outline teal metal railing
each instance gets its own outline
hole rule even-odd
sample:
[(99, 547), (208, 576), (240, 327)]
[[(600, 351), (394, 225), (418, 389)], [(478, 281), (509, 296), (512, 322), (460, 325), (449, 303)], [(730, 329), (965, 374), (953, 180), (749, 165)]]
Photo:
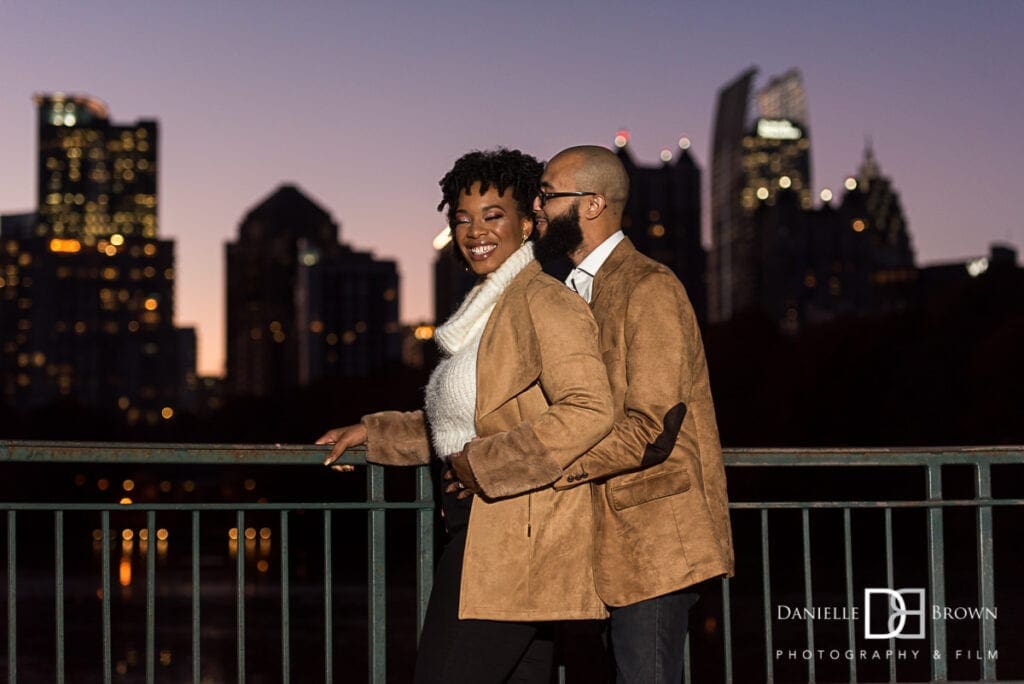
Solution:
[[(202, 515), (215, 511), (234, 511), (239, 545), (250, 511), (277, 511), (280, 519), (281, 681), (291, 682), (291, 633), (289, 557), (289, 515), (295, 511), (320, 511), (323, 522), (324, 673), (327, 682), (334, 681), (336, 670), (333, 653), (334, 634), (332, 520), (334, 511), (367, 511), (368, 668), (371, 682), (385, 682), (386, 587), (385, 512), (404, 509), (415, 514), (417, 531), (416, 576), (417, 625), (422, 623), (432, 582), (433, 562), (433, 497), (428, 468), (409, 469), (415, 479), (415, 501), (386, 501), (382, 467), (370, 465), (366, 467), (366, 501), (358, 502), (225, 503), (216, 501), (104, 503), (0, 502), (7, 517), (7, 681), (13, 684), (18, 678), (18, 565), (17, 533), (19, 513), (26, 511), (52, 511), (54, 515), (55, 602), (56, 682), (66, 682), (65, 659), (64, 571), (65, 567), (65, 513), (100, 512), (102, 644), (102, 680), (112, 682), (111, 595), (111, 513), (135, 510), (146, 513), (146, 539), (157, 540), (156, 513), (187, 510), (191, 517), (192, 654), (192, 681), (198, 684), (201, 676), (200, 613), (200, 535)], [(322, 464), (326, 449), (312, 446), (183, 445), (84, 443), (0, 442), (0, 463), (45, 463), (122, 464), (140, 467), (165, 465), (284, 466)], [(156, 543), (146, 544), (145, 681), (155, 681), (155, 597)], [(246, 682), (246, 555), (240, 548), (235, 563), (236, 661), (238, 683)], [(338, 464), (367, 466), (363, 449), (347, 451)]]
[[(735, 523), (749, 512), (756, 515), (761, 545), (737, 548), (737, 559), (760, 555), (759, 599), (733, 589), (742, 577), (721, 580), (720, 664), (710, 666), (704, 653), (691, 654), (690, 638), (686, 644), (686, 681), (693, 681), (694, 667), (720, 681), (748, 681), (751, 665), (747, 645), (738, 670), (733, 617), (761, 614), (760, 634), (764, 668), (754, 680), (789, 681), (777, 661), (772, 560), (776, 542), (784, 536), (776, 519), (787, 511), (799, 513), (803, 605), (809, 609), (824, 600), (814, 591), (812, 522), (827, 511), (841, 511), (844, 605), (851, 610), (858, 605), (854, 590), (855, 564), (884, 564), (888, 589), (895, 589), (893, 512), (920, 509), (926, 518), (927, 590), (933, 604), (944, 605), (947, 593), (944, 513), (953, 509), (973, 510), (977, 580), (976, 595), (979, 608), (996, 606), (995, 544), (1018, 545), (1016, 538), (995, 540), (993, 509), (1024, 511), (1024, 446), (934, 450), (896, 449), (856, 450), (727, 450), (725, 457), (730, 476), (752, 467), (779, 474), (796, 467), (813, 472), (906, 469), (920, 476), (922, 497), (893, 499), (868, 496), (822, 501), (811, 495), (798, 500), (738, 499), (730, 503)], [(7, 517), (7, 681), (18, 679), (18, 517), (21, 512), (52, 511), (54, 536), (54, 614), (56, 682), (66, 682), (65, 645), (65, 515), (88, 511), (100, 514), (102, 681), (112, 682), (111, 579), (111, 512), (144, 511), (147, 539), (157, 539), (157, 513), (182, 510), (190, 516), (191, 552), (191, 650), (192, 682), (201, 681), (200, 537), (203, 517), (211, 512), (233, 512), (240, 544), (249, 513), (275, 511), (279, 522), (280, 575), (281, 681), (290, 682), (293, 676), (291, 643), (294, 626), (290, 609), (289, 517), (298, 511), (316, 511), (322, 516), (324, 681), (334, 681), (337, 669), (333, 654), (335, 609), (333, 592), (332, 523), (336, 511), (365, 511), (367, 519), (368, 678), (375, 683), (386, 680), (386, 512), (405, 509), (415, 515), (415, 592), (417, 626), (422, 624), (432, 580), (434, 532), (432, 489), (427, 468), (409, 469), (416, 481), (413, 501), (389, 501), (385, 496), (383, 469), (365, 464), (364, 451), (347, 451), (340, 462), (365, 469), (366, 501), (346, 502), (231, 503), (216, 501), (114, 503), (0, 502)], [(0, 442), (0, 463), (128, 464), (134, 467), (161, 466), (313, 465), (321, 463), (325, 449), (311, 446), (158, 445), (78, 443)], [(155, 544), (146, 547), (145, 681), (156, 681)], [(246, 681), (246, 562), (240, 550), (234, 567), (237, 681)], [(854, 553), (854, 526), (881, 511), (885, 541), (867, 555)], [(943, 497), (943, 470), (971, 470), (973, 497)], [(946, 619), (929, 613), (927, 643), (932, 652), (945, 652), (948, 646)], [(1018, 485), (1016, 496), (993, 498), (993, 468), (1008, 468)], [(978, 652), (996, 652), (999, 645), (996, 620), (979, 620)], [(974, 681), (1020, 681), (997, 678), (997, 659), (982, 658)], [(928, 672), (932, 681), (948, 681), (948, 658), (931, 659)], [(809, 615), (804, 620), (804, 650), (816, 653), (816, 620)], [(843, 649), (858, 650), (857, 625), (849, 619)], [(851, 682), (862, 681), (859, 659), (850, 657), (845, 677)], [(801, 677), (812, 683), (820, 679), (817, 659), (811, 657)], [(888, 681), (899, 681), (900, 668), (895, 655), (888, 656)], [(889, 639), (889, 651), (897, 652), (895, 639)]]

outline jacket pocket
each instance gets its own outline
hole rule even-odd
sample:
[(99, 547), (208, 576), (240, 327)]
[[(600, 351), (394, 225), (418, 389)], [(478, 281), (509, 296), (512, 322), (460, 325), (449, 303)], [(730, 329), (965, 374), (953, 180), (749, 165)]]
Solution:
[(632, 479), (619, 483), (609, 483), (607, 490), (611, 506), (615, 510), (621, 510), (661, 498), (684, 492), (690, 489), (691, 481), (688, 472), (684, 470), (671, 470), (636, 479)]

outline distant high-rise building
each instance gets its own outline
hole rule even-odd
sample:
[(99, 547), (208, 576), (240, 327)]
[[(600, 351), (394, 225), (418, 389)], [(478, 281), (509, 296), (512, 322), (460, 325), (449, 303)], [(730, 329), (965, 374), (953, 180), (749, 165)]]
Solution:
[(155, 423), (173, 417), (182, 392), (183, 370), (179, 352), (180, 336), (174, 325), (174, 243), (157, 238), (157, 123), (145, 120), (129, 125), (111, 125), (105, 105), (93, 97), (56, 94), (36, 95), (38, 119), (37, 212), (6, 222), (1, 234), (0, 269), (3, 273), (0, 297), (0, 391), (6, 401), (22, 406), (38, 405), (66, 395), (98, 409), (120, 411), (128, 423)]
[(637, 164), (630, 153), (628, 132), (622, 129), (615, 138), (617, 153), (630, 179), (630, 191), (622, 222), (624, 231), (640, 252), (669, 267), (684, 284), (699, 320), (705, 321), (707, 304), (706, 271), (706, 253), (701, 243), (701, 172), (689, 151), (691, 141), (684, 136), (678, 141), (677, 152), (667, 147), (660, 152), (661, 165), (645, 166)]
[(94, 97), (58, 94), (36, 94), (38, 122), (37, 200), (38, 212), (38, 233), (60, 237), (106, 236), (116, 234), (155, 238), (157, 234), (157, 175), (158, 129), (156, 121), (144, 120), (124, 125), (111, 124), (106, 106)]
[(293, 185), (283, 185), (247, 213), (241, 224), (237, 241), (226, 244), (227, 272), (227, 364), (229, 392), (242, 395), (275, 396), (322, 378), (364, 375), (381, 366), (401, 361), (401, 334), (398, 322), (398, 274), (394, 262), (375, 260), (371, 254), (356, 252), (339, 243), (339, 228), (330, 215)]
[(750, 100), (756, 69), (749, 69), (720, 91), (716, 115), (712, 155), (712, 240), (710, 294), (710, 316), (713, 321), (726, 321), (742, 311), (759, 307), (765, 235), (758, 231), (754, 215), (762, 204), (774, 205), (778, 192), (794, 193), (802, 209), (811, 208), (811, 187), (809, 120), (801, 76), (795, 69), (775, 78), (755, 94), (756, 106)]
[(859, 173), (846, 179), (844, 194), (836, 209), (827, 193), (820, 209), (807, 209), (802, 195), (794, 188), (778, 190), (773, 202), (759, 203), (752, 219), (760, 238), (758, 296), (759, 309), (777, 322), (784, 331), (796, 332), (802, 325), (849, 315), (863, 315), (905, 309), (912, 300), (918, 275), (898, 195), (889, 180), (881, 175), (869, 147)]
[(899, 195), (890, 179), (882, 174), (870, 143), (865, 147), (864, 158), (856, 176), (849, 177), (844, 181), (845, 191), (839, 208), (846, 230), (860, 235), (870, 257), (863, 267), (870, 279), (870, 306), (877, 310), (904, 309), (910, 300), (918, 273), (911, 238)]
[(464, 261), (456, 257), (455, 251), (457, 248), (451, 238), (450, 231), (446, 225), (434, 239), (432, 243), (436, 253), (433, 265), (434, 309), (434, 323), (441, 326), (456, 310), (470, 290), (478, 283), (479, 279), (469, 268)]

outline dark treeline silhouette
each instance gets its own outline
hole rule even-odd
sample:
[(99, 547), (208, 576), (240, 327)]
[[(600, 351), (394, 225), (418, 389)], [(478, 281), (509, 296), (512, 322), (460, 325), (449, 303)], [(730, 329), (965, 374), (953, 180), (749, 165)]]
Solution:
[[(709, 328), (704, 335), (723, 444), (733, 447), (923, 446), (1024, 443), (1024, 403), (1019, 392), (1024, 370), (1024, 270), (995, 268), (980, 277), (951, 283), (920, 299), (909, 311), (877, 317), (843, 319), (806, 327), (797, 335), (782, 334), (768, 319), (752, 314)], [(363, 378), (320, 383), (269, 399), (227, 397), (221, 410), (199, 417), (182, 412), (158, 425), (126, 426), (117, 415), (104, 415), (70, 400), (31, 411), (0, 407), (0, 437), (15, 439), (246, 443), (307, 443), (330, 427), (356, 421), (364, 413), (388, 408), (406, 410), (420, 407), (428, 370), (401, 367)]]

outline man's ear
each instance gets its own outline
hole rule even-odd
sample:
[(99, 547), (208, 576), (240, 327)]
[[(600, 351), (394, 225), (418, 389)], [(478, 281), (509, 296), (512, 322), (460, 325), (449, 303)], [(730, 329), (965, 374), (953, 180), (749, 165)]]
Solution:
[(607, 200), (603, 195), (594, 195), (585, 198), (586, 202), (582, 209), (581, 215), (590, 220), (598, 218), (608, 207)]

